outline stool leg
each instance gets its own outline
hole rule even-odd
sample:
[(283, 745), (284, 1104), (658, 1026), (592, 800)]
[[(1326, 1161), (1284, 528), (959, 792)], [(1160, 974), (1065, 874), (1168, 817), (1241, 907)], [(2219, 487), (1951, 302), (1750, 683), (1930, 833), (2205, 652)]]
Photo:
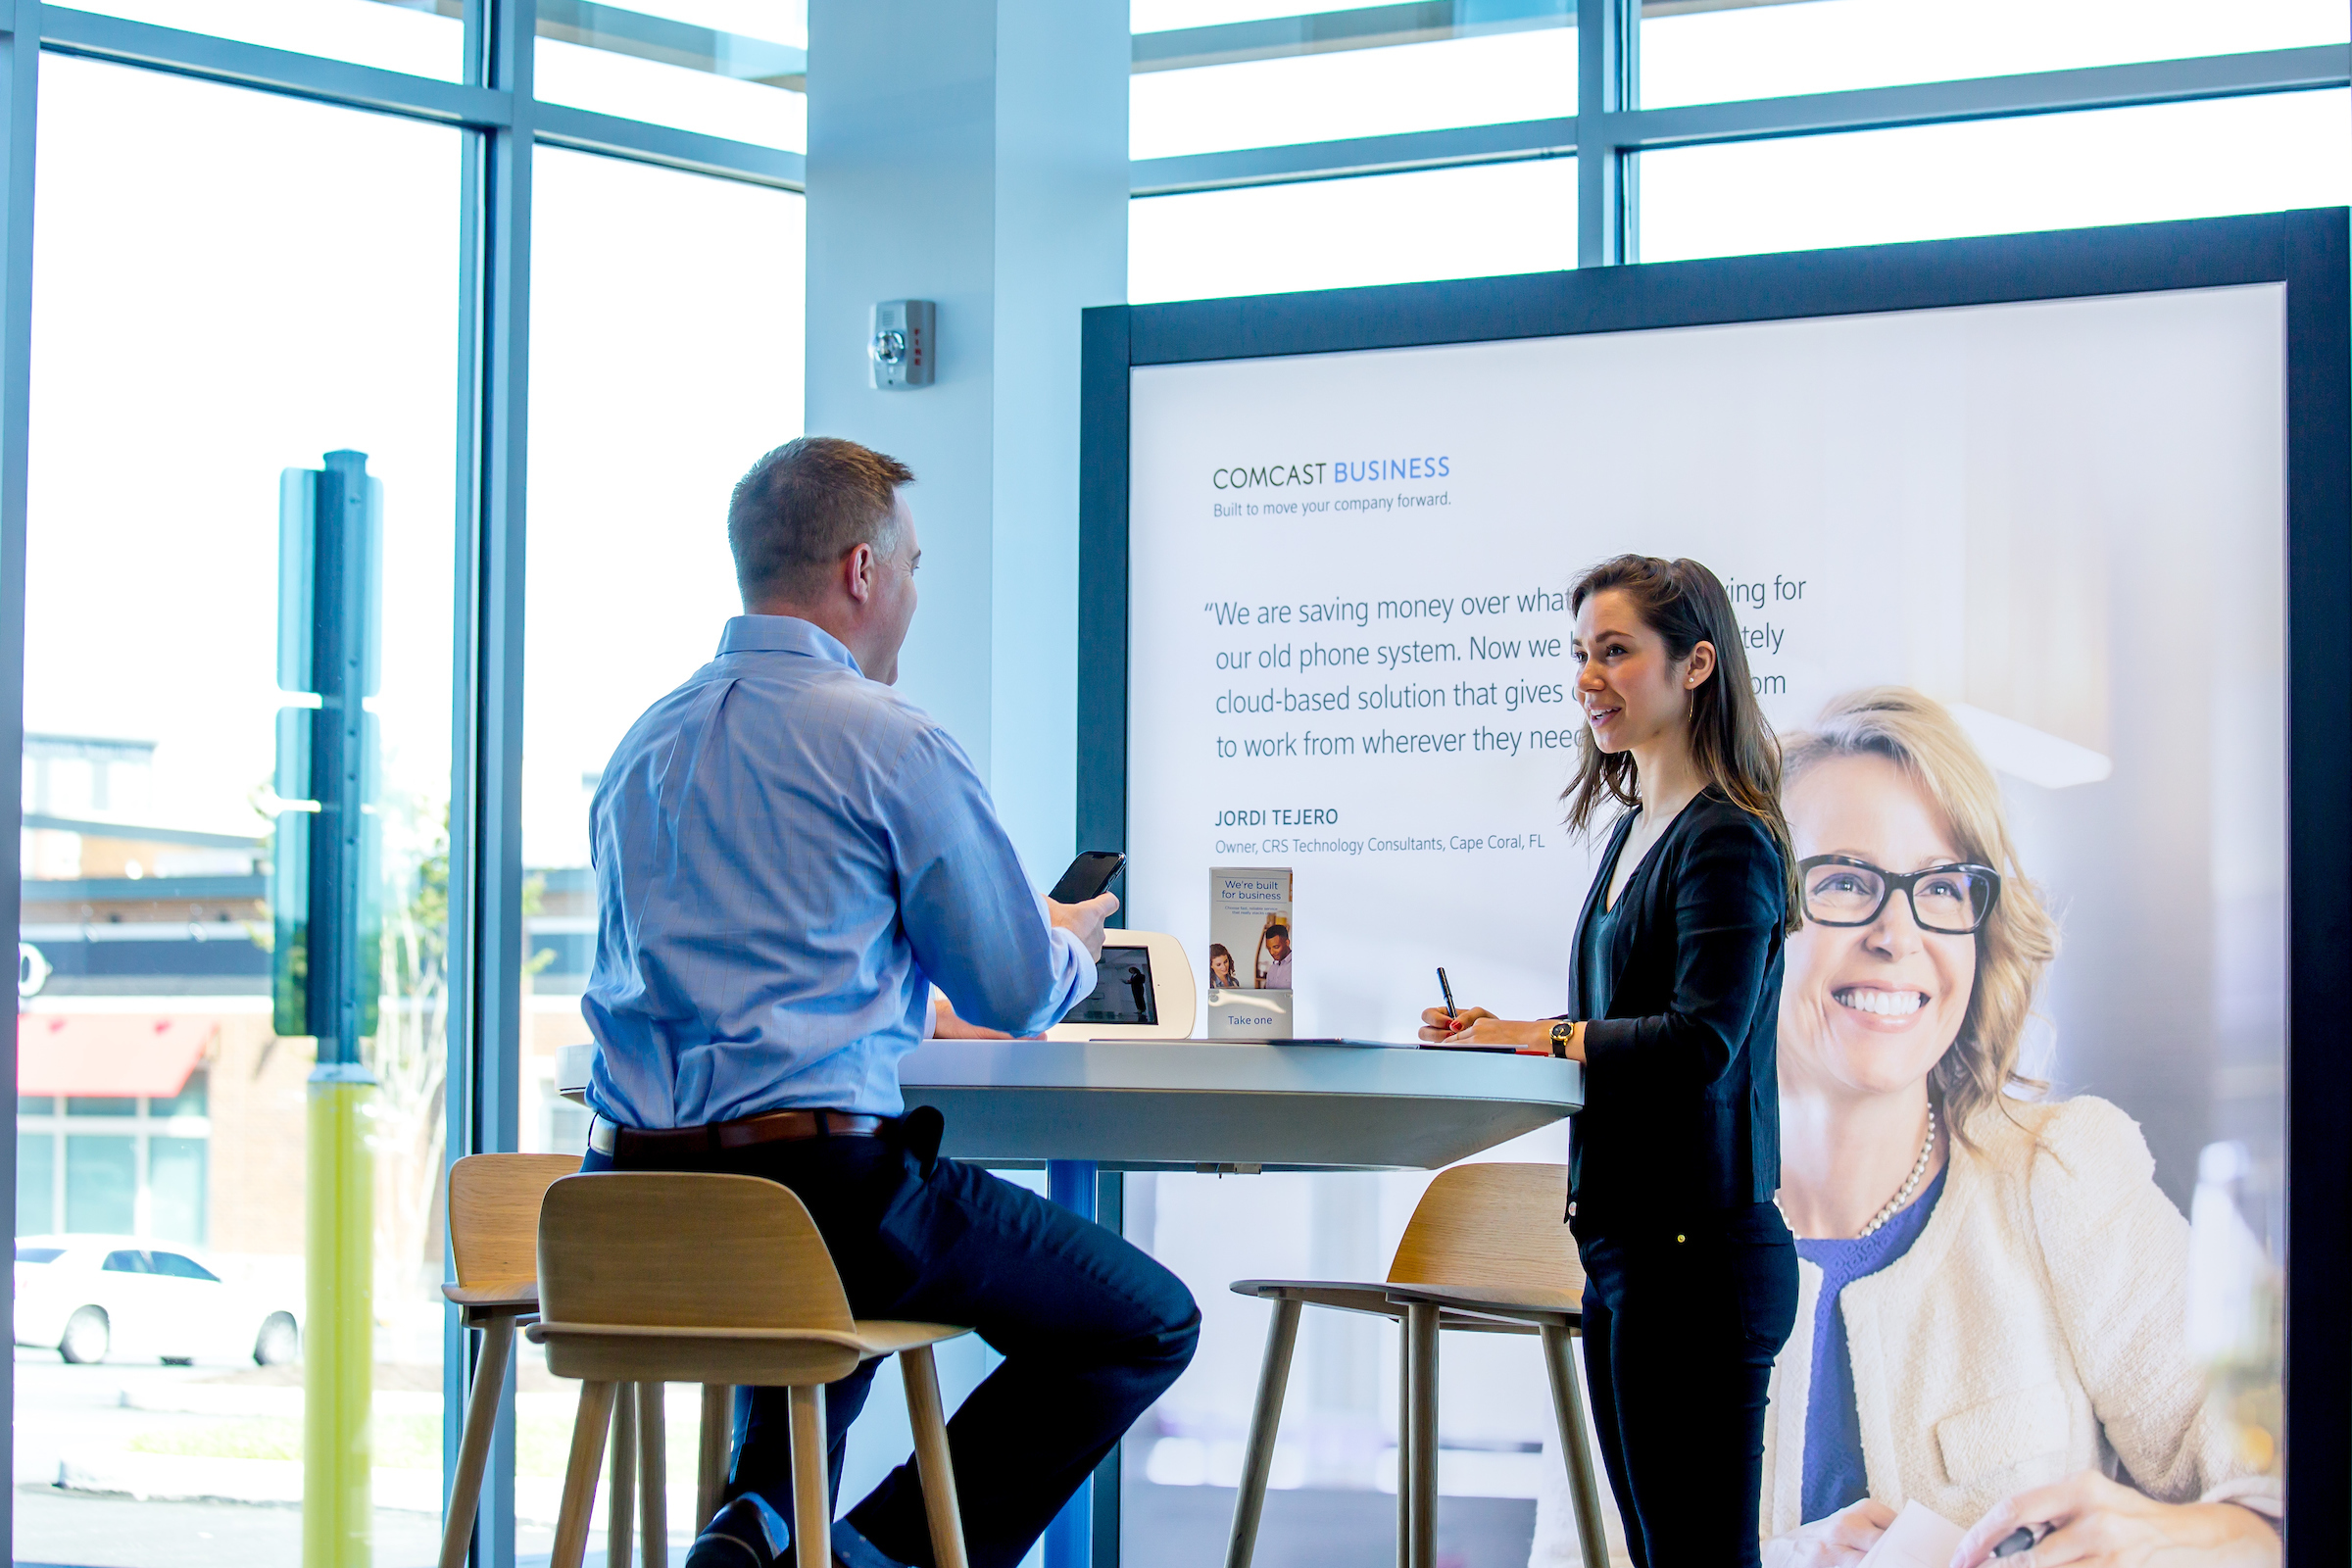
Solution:
[(702, 1386), (697, 1496), (697, 1530), (708, 1526), (719, 1509), (730, 1467), (731, 1429), (734, 1393), (733, 1385), (707, 1384)]
[(1250, 1568), (1259, 1528), (1273, 1452), (1303, 1303), (1297, 1298), (1276, 1298), (1269, 1329), (1225, 1559), (1226, 1568)]
[(1568, 1329), (1544, 1324), (1540, 1330), (1576, 1520), (1582, 1563), (1588, 1568), (1605, 1568), (1608, 1558), (1606, 1536), (1592, 1457), (1587, 1441), (1583, 1399), (1570, 1349)]
[(1407, 1332), (1412, 1342), (1413, 1425), (1412, 1465), (1413, 1568), (1434, 1568), (1438, 1485), (1439, 1307), (1433, 1304), (1408, 1304)]
[(798, 1568), (833, 1568), (830, 1547), (830, 1499), (824, 1395), (823, 1385), (790, 1388), (789, 1402), (795, 1512), (794, 1527)]
[(558, 1520), (549, 1568), (581, 1568), (608, 1428), (615, 1400), (615, 1385), (609, 1382), (583, 1382), (564, 1483)]
[(1398, 1422), (1396, 1471), (1396, 1568), (1415, 1568), (1412, 1547), (1412, 1436), (1414, 1428), (1413, 1411), (1413, 1337), (1406, 1318), (1398, 1316), (1400, 1380), (1397, 1409)]
[(900, 1353), (902, 1377), (907, 1402), (918, 1473), (937, 1568), (968, 1568), (946, 1427), (932, 1348), (924, 1345)]
[(488, 1449), (493, 1436), (515, 1325), (513, 1315), (495, 1315), (482, 1324), (483, 1340), (475, 1367), (446, 1518), (440, 1568), (465, 1568), (469, 1552)]
[(665, 1406), (666, 1385), (656, 1381), (637, 1384), (641, 1451), (638, 1465), (641, 1489), (642, 1542), (641, 1558), (644, 1568), (666, 1568), (666, 1503)]
[(636, 1494), (635, 1463), (638, 1445), (636, 1421), (637, 1411), (635, 1384), (617, 1384), (611, 1423), (610, 1481), (608, 1492), (608, 1568), (630, 1568), (632, 1554), (633, 1509)]

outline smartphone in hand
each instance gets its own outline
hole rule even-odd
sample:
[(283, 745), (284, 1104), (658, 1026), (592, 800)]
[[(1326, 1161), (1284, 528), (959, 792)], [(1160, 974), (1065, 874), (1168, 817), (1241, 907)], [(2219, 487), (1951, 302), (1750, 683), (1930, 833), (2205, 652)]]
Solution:
[(1048, 896), (1054, 903), (1076, 904), (1085, 902), (1101, 895), (1123, 866), (1125, 858), (1120, 852), (1097, 852), (1079, 853)]

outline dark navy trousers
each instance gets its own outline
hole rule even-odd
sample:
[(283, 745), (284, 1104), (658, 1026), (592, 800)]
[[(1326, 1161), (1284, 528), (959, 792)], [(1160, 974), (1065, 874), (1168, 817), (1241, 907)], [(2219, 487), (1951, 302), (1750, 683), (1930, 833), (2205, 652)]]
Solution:
[(1582, 1336), (1592, 1412), (1605, 1465), (1636, 1568), (1753, 1568), (1758, 1563), (1761, 1464), (1768, 1389), (1773, 1362), (1794, 1326), (1798, 1283), (1794, 1243), (1775, 1204), (1763, 1203), (1679, 1221), (1573, 1222), (1585, 1270)]
[[(1196, 1348), (1200, 1316), (1187, 1288), (1157, 1262), (1111, 1232), (984, 1171), (909, 1147), (905, 1137), (821, 1137), (624, 1166), (591, 1151), (582, 1169), (688, 1169), (751, 1175), (780, 1182), (802, 1198), (827, 1244), (856, 1316), (966, 1325), (1005, 1358), (958, 1407), (949, 1423), (949, 1441), (972, 1568), (1013, 1568), (1116, 1442), (1187, 1366)], [(788, 1522), (792, 1516), (787, 1391), (755, 1388), (739, 1396), (728, 1498), (755, 1492)], [(846, 1516), (855, 1534), (896, 1563), (935, 1568), (918, 1479), (910, 1457)], [(849, 1427), (862, 1408), (878, 1362), (869, 1361), (825, 1390), (832, 1486), (838, 1494)]]

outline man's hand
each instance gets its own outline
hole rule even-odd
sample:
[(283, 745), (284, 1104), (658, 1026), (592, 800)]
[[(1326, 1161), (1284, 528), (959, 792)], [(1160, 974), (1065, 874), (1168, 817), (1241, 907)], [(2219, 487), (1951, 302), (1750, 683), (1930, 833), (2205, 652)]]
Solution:
[(1115, 895), (1104, 893), (1082, 903), (1067, 905), (1046, 900), (1051, 922), (1055, 926), (1071, 931), (1084, 945), (1091, 958), (1100, 960), (1104, 939), (1104, 924), (1108, 916), (1119, 908), (1120, 902)]
[(962, 1019), (944, 995), (934, 995), (931, 1039), (1012, 1039), (1007, 1033)]

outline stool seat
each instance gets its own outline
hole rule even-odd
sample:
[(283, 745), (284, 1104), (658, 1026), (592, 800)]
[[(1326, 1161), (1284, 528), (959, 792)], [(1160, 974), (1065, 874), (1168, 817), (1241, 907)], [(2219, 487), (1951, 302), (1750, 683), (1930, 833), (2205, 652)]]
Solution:
[(834, 1382), (863, 1361), (921, 1348), (967, 1334), (968, 1328), (887, 1320), (856, 1320), (850, 1330), (653, 1326), (638, 1324), (533, 1323), (523, 1331), (528, 1339), (549, 1348), (548, 1369), (557, 1376), (595, 1380), (787, 1386), (812, 1378), (819, 1382)]
[(536, 1312), (538, 1305), (537, 1282), (534, 1277), (518, 1280), (501, 1280), (472, 1283), (449, 1282), (442, 1285), (442, 1294), (450, 1302), (468, 1309), (469, 1313), (515, 1312)]
[(1523, 1321), (1531, 1332), (1539, 1320), (1564, 1317), (1568, 1328), (1581, 1323), (1581, 1292), (1539, 1287), (1308, 1280), (1252, 1279), (1233, 1282), (1230, 1288), (1235, 1294), (1266, 1299), (1294, 1299), (1330, 1309), (1356, 1311), (1400, 1321), (1409, 1302), (1420, 1301), (1462, 1312), (1506, 1315)]

